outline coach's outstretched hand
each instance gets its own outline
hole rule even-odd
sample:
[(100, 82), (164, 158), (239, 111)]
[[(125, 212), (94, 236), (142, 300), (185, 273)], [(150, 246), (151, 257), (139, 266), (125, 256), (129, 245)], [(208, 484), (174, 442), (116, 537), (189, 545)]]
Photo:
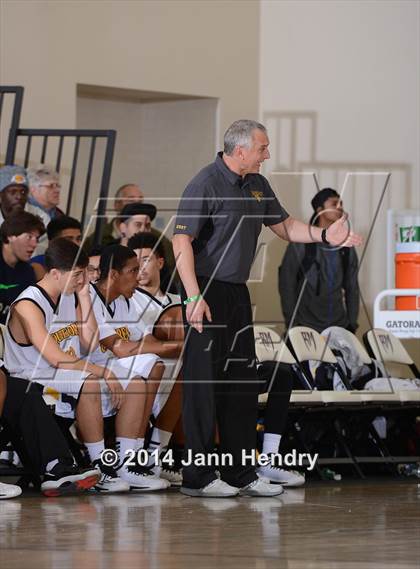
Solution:
[(362, 244), (363, 240), (361, 236), (352, 232), (350, 228), (350, 224), (348, 220), (348, 214), (343, 214), (342, 217), (329, 226), (326, 232), (326, 238), (329, 243), (334, 246), (339, 246), (348, 247), (359, 246)]

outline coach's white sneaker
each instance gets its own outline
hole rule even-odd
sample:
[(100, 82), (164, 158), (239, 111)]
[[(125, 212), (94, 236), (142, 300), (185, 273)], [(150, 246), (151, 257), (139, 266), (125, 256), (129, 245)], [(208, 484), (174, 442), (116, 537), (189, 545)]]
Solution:
[(267, 479), (271, 482), (282, 485), (286, 487), (297, 487), (301, 486), (305, 484), (305, 476), (298, 472), (293, 470), (289, 470), (283, 469), (277, 466), (268, 465), (257, 468), (257, 473), (262, 477)]
[(261, 497), (273, 497), (281, 494), (284, 492), (283, 487), (279, 484), (272, 485), (259, 478), (246, 486), (242, 487), (239, 492), (240, 496)]
[(124, 463), (118, 470), (118, 474), (120, 478), (128, 483), (132, 491), (143, 492), (147, 492), (168, 489), (170, 486), (170, 482), (162, 478), (157, 477), (152, 471), (152, 470), (146, 467), (138, 465), (128, 465)]
[(119, 477), (113, 467), (104, 465), (100, 459), (93, 462), (93, 466), (100, 471), (100, 477), (97, 483), (93, 487), (88, 490), (91, 492), (105, 493), (109, 494), (111, 493), (128, 492), (130, 489), (130, 485), (124, 480)]
[(184, 494), (193, 497), (201, 497), (224, 498), (232, 497), (238, 495), (239, 491), (239, 488), (234, 487), (221, 480), (217, 478), (204, 487), (197, 489), (182, 486), (180, 490)]
[(2, 483), (0, 481), (0, 499), (5, 499), (14, 498), (22, 494), (22, 490), (19, 486), (15, 485)]

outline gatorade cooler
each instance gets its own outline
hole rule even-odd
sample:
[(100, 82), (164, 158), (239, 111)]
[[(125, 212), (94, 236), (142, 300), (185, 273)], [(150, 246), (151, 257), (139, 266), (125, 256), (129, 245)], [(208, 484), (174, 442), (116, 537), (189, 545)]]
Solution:
[[(416, 289), (420, 288), (420, 225), (405, 225), (399, 227), (399, 240), (396, 245), (395, 268), (395, 282), (396, 288), (412, 289)], [(420, 297), (405, 297), (396, 297), (396, 310), (420, 310)]]

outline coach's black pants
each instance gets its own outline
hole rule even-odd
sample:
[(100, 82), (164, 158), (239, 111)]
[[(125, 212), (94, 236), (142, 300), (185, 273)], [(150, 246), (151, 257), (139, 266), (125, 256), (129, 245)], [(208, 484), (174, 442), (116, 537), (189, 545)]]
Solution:
[(73, 462), (67, 443), (50, 410), (43, 400), (42, 393), (42, 387), (35, 383), (19, 378), (7, 376), (7, 392), (1, 419), (17, 434), (21, 436), (28, 456), (34, 468), (41, 474), (45, 472), (45, 468), (48, 462), (58, 459), (64, 459)]
[[(183, 306), (186, 326), (186, 341), (183, 372), (183, 417), (185, 437), (185, 452), (184, 459), (188, 459), (188, 450), (192, 451), (192, 456), (214, 453), (215, 427), (217, 421), (220, 440), (220, 453), (232, 455), (233, 465), (219, 468), (223, 481), (238, 487), (245, 486), (257, 478), (254, 467), (250, 461), (243, 462), (243, 451), (250, 455), (256, 447), (256, 428), (258, 385), (256, 377), (254, 336), (252, 325), (252, 314), (249, 293), (246, 285), (214, 281), (208, 284), (208, 278), (198, 278), (200, 288), (211, 310), (212, 322), (204, 321), (204, 329), (201, 334), (187, 325), (185, 318), (185, 306)], [(183, 466), (183, 485), (192, 488), (201, 488), (216, 478), (215, 467), (208, 464), (202, 466)], [(184, 290), (181, 298), (186, 297)]]

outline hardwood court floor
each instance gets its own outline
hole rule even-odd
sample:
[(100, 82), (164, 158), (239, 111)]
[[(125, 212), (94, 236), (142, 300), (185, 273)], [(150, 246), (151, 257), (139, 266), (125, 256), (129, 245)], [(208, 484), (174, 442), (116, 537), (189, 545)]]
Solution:
[(303, 489), (288, 490), (282, 497), (261, 499), (197, 499), (185, 497), (176, 492), (142, 495), (87, 496), (50, 499), (32, 495), (15, 500), (0, 501), (0, 568), (5, 569), (100, 569), (186, 569), (190, 568), (207, 569), (304, 569), (399, 569), (420, 567), (420, 484), (384, 480), (373, 483), (315, 483)]

